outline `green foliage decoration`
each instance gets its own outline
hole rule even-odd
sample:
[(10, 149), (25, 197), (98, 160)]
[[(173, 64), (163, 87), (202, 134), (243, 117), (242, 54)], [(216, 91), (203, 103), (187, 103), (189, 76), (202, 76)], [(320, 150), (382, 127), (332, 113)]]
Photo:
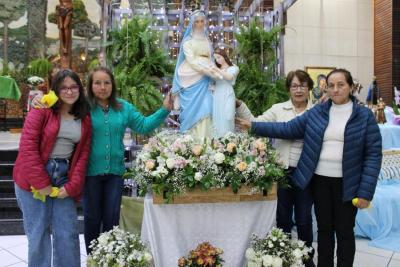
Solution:
[(107, 48), (107, 59), (114, 67), (113, 71), (116, 77), (117, 86), (121, 97), (132, 103), (143, 113), (147, 115), (159, 108), (162, 102), (162, 96), (159, 89), (161, 84), (161, 77), (172, 76), (173, 66), (169, 61), (165, 53), (158, 44), (160, 38), (159, 33), (149, 28), (151, 22), (146, 18), (135, 17), (123, 25), (120, 30), (111, 31), (109, 35), (112, 42)]
[(235, 87), (236, 97), (244, 101), (255, 116), (260, 115), (276, 103), (288, 100), (288, 94), (285, 88), (285, 81), (283, 77), (275, 77), (275, 68), (277, 61), (275, 50), (279, 43), (279, 34), (282, 29), (281, 27), (273, 27), (270, 31), (266, 31), (260, 26), (259, 20), (255, 19), (250, 22), (249, 27), (240, 27), (240, 32), (234, 35), (238, 42), (238, 51), (241, 62), (239, 65), (240, 70)]
[(6, 74), (8, 71), (8, 29), (9, 25), (12, 21), (17, 20), (25, 14), (26, 8), (26, 4), (25, 0), (15, 0), (11, 1), (7, 0), (0, 0), (0, 22), (2, 22), (4, 26), (3, 27), (3, 74)]
[(42, 79), (46, 79), (48, 76), (48, 75), (52, 68), (52, 65), (47, 59), (41, 58), (37, 59), (36, 59), (30, 62), (27, 68), (27, 74), (30, 76), (38, 76), (44, 78)]

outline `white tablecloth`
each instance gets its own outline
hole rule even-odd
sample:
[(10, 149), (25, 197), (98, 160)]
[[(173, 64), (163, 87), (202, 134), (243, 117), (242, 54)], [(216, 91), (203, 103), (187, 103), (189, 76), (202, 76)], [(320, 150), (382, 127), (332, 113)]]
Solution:
[(276, 201), (259, 201), (228, 203), (192, 204), (179, 204), (173, 205), (169, 204), (157, 205), (153, 205), (151, 195), (146, 195), (144, 202), (144, 214), (142, 226), (141, 237), (143, 241), (148, 242), (155, 262), (155, 267), (168, 267), (177, 266), (178, 259), (182, 256), (186, 256), (190, 250), (195, 249), (198, 244), (207, 241), (213, 245), (224, 250), (223, 258), (225, 267), (241, 267), (245, 266), (245, 251), (249, 245), (250, 238), (252, 233), (264, 236), (275, 225)]

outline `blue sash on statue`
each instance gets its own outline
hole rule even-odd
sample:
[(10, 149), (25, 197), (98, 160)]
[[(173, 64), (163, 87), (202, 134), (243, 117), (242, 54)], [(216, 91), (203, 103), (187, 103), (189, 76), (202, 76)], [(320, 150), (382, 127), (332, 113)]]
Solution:
[(180, 112), (179, 119), (181, 123), (180, 128), (180, 132), (185, 132), (193, 127), (196, 123), (205, 118), (211, 116), (212, 113), (213, 101), (211, 93), (209, 89), (210, 77), (205, 76), (200, 80), (187, 88), (183, 88), (179, 91), (180, 103)]

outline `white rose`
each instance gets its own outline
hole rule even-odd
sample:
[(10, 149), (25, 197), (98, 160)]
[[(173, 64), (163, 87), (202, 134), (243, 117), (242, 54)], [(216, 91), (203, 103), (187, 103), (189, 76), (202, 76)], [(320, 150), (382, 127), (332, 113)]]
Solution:
[(143, 257), (146, 262), (150, 262), (152, 259), (152, 255), (150, 253), (146, 252), (145, 251)]
[(98, 239), (99, 245), (103, 246), (107, 245), (108, 241), (108, 237), (104, 235), (100, 235), (100, 237)]
[(245, 257), (249, 260), (251, 260), (255, 258), (256, 256), (256, 254), (253, 248), (248, 248), (245, 253)]
[(171, 158), (169, 158), (166, 160), (166, 164), (169, 169), (173, 169), (175, 164), (175, 159)]
[(202, 173), (200, 172), (196, 172), (194, 178), (196, 181), (200, 181), (202, 178)]
[(269, 255), (264, 255), (262, 258), (262, 262), (264, 266), (270, 266), (273, 262), (273, 257)]
[(257, 262), (248, 262), (247, 267), (262, 267), (262, 264)]
[(286, 245), (282, 242), (280, 242), (280, 246), (283, 247)]
[(268, 245), (269, 248), (273, 248), (274, 247), (272, 243), (270, 241)]
[(216, 163), (216, 164), (220, 164), (224, 162), (225, 158), (224, 154), (220, 152), (219, 152), (215, 154), (214, 159)]
[(298, 259), (301, 258), (302, 258), (303, 254), (301, 250), (297, 248), (292, 252), (292, 253), (294, 257)]
[(272, 266), (275, 267), (282, 267), (282, 263), (283, 263), (281, 258), (277, 257), (274, 257), (272, 260)]

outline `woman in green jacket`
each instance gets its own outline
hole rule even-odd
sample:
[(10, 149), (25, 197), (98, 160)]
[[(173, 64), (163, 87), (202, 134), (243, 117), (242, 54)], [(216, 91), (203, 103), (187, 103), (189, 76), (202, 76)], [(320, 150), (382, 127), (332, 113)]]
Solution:
[(93, 131), (92, 133), (91, 152), (89, 160), (84, 190), (83, 203), (84, 214), (85, 238), (87, 253), (91, 253), (90, 242), (95, 239), (103, 232), (111, 230), (114, 226), (119, 224), (120, 210), (123, 186), (123, 182), (122, 175), (125, 171), (124, 160), (124, 150), (123, 139), (125, 131), (127, 127), (138, 133), (144, 134), (152, 131), (160, 125), (168, 115), (173, 105), (170, 95), (167, 95), (161, 108), (150, 116), (145, 117), (135, 109), (133, 105), (121, 99), (116, 98), (116, 86), (114, 77), (111, 71), (104, 67), (97, 67), (90, 75), (88, 81), (88, 97), (91, 104), (91, 114)]

